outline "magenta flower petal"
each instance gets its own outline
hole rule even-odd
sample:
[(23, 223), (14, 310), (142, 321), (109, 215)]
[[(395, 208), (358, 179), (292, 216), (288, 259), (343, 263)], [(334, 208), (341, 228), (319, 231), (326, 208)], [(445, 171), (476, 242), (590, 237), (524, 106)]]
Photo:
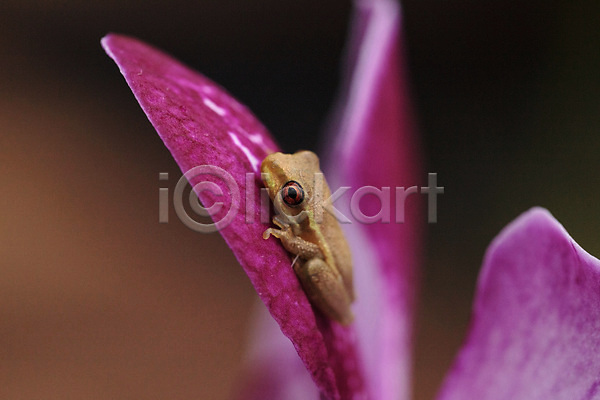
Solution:
[[(404, 78), (403, 51), (400, 33), (401, 17), (398, 2), (385, 0), (357, 2), (356, 28), (350, 49), (351, 81), (342, 99), (334, 126), (335, 138), (330, 145), (327, 171), (332, 187), (350, 186), (354, 196), (357, 189), (370, 186), (380, 189), (389, 188), (391, 199), (399, 197), (394, 188), (414, 185), (423, 179), (420, 173), (417, 142)], [(423, 222), (419, 207), (422, 200), (416, 196), (408, 197), (405, 208), (401, 203), (390, 202), (390, 222), (360, 223), (348, 203), (349, 195), (336, 202), (336, 207), (353, 222), (344, 226), (355, 258), (355, 278), (357, 287), (356, 322), (370, 387), (375, 399), (407, 399), (410, 395), (411, 332), (417, 283), (416, 274), (420, 244), (420, 233)], [(372, 196), (365, 196), (360, 202), (360, 213), (371, 216), (388, 207)]]
[(469, 334), (441, 391), (439, 399), (513, 399), (517, 400), (548, 399), (558, 400), (597, 399), (600, 395), (600, 278), (600, 261), (587, 253), (575, 243), (562, 226), (545, 210), (537, 208), (524, 214), (506, 228), (492, 243), (487, 251), (478, 284)]
[[(258, 222), (260, 212), (259, 189), (262, 185), (258, 173), (262, 159), (277, 148), (267, 131), (250, 112), (214, 83), (155, 49), (134, 39), (111, 34), (101, 41), (107, 53), (114, 59), (143, 109), (184, 173), (197, 166), (209, 165), (213, 168), (188, 177), (204, 206), (208, 208), (222, 201), (223, 205), (213, 217), (214, 221), (225, 221), (231, 206), (238, 208), (229, 224), (216, 225), (241, 264), (261, 298), (285, 335), (291, 340), (296, 350), (321, 392), (329, 399), (347, 398), (362, 391), (362, 379), (358, 370), (359, 366), (350, 362), (355, 359), (353, 344), (346, 341), (333, 343), (330, 332), (340, 329), (336, 324), (329, 325), (329, 321), (318, 321), (290, 265), (292, 261), (277, 239), (263, 240), (261, 235), (267, 226)], [(238, 197), (227, 183), (239, 189)], [(206, 182), (212, 182), (217, 185), (207, 186)], [(340, 364), (342, 359), (351, 361)]]

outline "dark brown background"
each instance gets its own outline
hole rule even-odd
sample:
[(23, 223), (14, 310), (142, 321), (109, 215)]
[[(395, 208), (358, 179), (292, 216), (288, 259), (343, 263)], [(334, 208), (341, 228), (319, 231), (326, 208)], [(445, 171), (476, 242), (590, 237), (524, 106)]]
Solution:
[[(4, 0), (0, 6), (0, 209), (0, 398), (171, 399), (226, 399), (238, 371), (255, 294), (219, 235), (199, 235), (185, 228), (172, 213), (169, 225), (158, 225), (158, 187), (173, 187), (177, 178), (159, 183), (159, 171), (180, 177), (177, 167), (137, 105), (116, 68), (99, 47), (99, 38), (109, 31), (131, 34), (165, 49), (217, 81), (254, 110), (288, 151), (318, 147), (318, 132), (334, 96), (350, 7), (346, 1), (172, 1), (161, 5), (140, 1), (55, 1), (43, 2)], [(584, 248), (599, 255), (599, 152), (600, 26), (598, 1), (408, 1), (404, 2), (411, 84), (429, 172), (436, 172), (446, 191), (439, 201), (439, 224), (429, 225), (417, 335), (415, 386), (417, 400), (432, 398), (465, 333), (476, 277), (486, 246), (504, 225), (533, 205), (547, 206)]]

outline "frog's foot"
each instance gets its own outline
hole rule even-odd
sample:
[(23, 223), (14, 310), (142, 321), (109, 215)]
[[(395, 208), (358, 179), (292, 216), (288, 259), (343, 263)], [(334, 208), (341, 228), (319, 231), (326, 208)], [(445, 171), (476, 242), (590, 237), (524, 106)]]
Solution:
[(285, 225), (278, 223), (277, 219), (273, 219), (275, 225), (279, 226), (280, 229), (270, 228), (266, 229), (263, 234), (263, 238), (266, 240), (272, 235), (281, 240), (291, 240), (294, 235), (293, 234), (292, 229), (290, 225)]
[(263, 233), (263, 239), (267, 240), (273, 233), (273, 236), (278, 237), (276, 233), (278, 230), (273, 229), (271, 228), (267, 228)]

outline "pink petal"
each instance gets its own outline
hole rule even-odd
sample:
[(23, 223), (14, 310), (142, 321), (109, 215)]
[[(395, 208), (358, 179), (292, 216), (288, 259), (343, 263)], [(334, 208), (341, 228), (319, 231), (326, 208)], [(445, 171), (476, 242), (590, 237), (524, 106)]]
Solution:
[[(409, 197), (404, 210), (394, 205), (394, 188), (415, 185), (426, 177), (420, 173), (417, 142), (407, 92), (404, 67), (402, 62), (403, 50), (400, 34), (401, 18), (398, 2), (385, 0), (357, 1), (356, 29), (348, 57), (357, 63), (351, 69), (351, 82), (342, 99), (335, 123), (336, 138), (329, 144), (330, 154), (327, 171), (332, 189), (349, 185), (353, 189), (334, 205), (353, 222), (344, 226), (353, 252), (358, 299), (355, 308), (357, 328), (370, 390), (376, 399), (407, 399), (410, 395), (411, 332), (416, 290), (416, 271), (420, 246), (420, 230), (424, 221), (419, 206), (424, 200), (416, 196)], [(354, 192), (363, 186), (385, 187), (392, 188), (391, 223), (362, 224), (351, 217), (348, 202)], [(379, 200), (367, 195), (360, 203), (360, 210), (367, 215), (375, 215), (381, 208)], [(405, 216), (405, 223), (396, 223), (395, 215)]]
[(587, 253), (575, 243), (562, 226), (544, 209), (536, 208), (525, 213), (501, 232), (487, 251), (479, 279), (469, 334), (441, 391), (440, 399), (505, 399), (518, 400), (551, 399), (555, 400), (598, 399), (600, 394), (600, 261)]
[(258, 173), (260, 163), (266, 154), (277, 149), (268, 132), (250, 112), (214, 83), (155, 49), (134, 39), (111, 34), (101, 41), (107, 53), (114, 59), (143, 109), (183, 171), (188, 171), (195, 166), (208, 165), (220, 168), (230, 174), (233, 185), (239, 188), (240, 195), (237, 200), (233, 190), (227, 187), (222, 173), (190, 176), (193, 187), (204, 181), (216, 183), (224, 195), (195, 187), (204, 206), (210, 207), (219, 201), (225, 205), (212, 218), (221, 222), (232, 205), (239, 205), (239, 212), (233, 214), (233, 220), (227, 226), (221, 226), (220, 232), (240, 262), (258, 293), (282, 331), (290, 340), (321, 391), (331, 400), (361, 392), (362, 380), (356, 366), (340, 365), (335, 361), (353, 357), (354, 348), (346, 342), (332, 343), (330, 331), (340, 329), (326, 321), (318, 321), (292, 269), (290, 256), (276, 239), (262, 240), (262, 234), (268, 225), (257, 222), (261, 211), (258, 191), (262, 186)]

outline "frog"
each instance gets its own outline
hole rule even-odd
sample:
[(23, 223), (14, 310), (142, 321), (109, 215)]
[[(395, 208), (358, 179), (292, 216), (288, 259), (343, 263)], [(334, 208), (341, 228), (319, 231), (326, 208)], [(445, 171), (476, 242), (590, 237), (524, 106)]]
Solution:
[(270, 227), (264, 231), (263, 238), (268, 239), (272, 236), (279, 239), (284, 248), (295, 257), (292, 263), (292, 267), (311, 304), (327, 317), (344, 325), (349, 325), (355, 319), (350, 306), (355, 300), (351, 251), (336, 216), (326, 210), (327, 202), (332, 193), (321, 171), (318, 155), (310, 151), (303, 150), (292, 154), (277, 152), (267, 155), (261, 165), (261, 177), (275, 209), (275, 215), (272, 220), (276, 228)]

